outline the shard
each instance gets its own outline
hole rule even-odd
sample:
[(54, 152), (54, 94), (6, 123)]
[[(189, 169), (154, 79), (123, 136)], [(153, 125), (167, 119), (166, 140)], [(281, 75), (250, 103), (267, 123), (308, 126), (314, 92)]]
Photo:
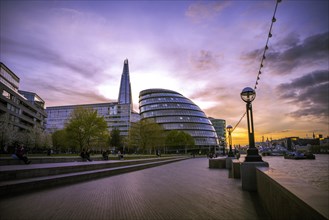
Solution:
[(129, 70), (128, 59), (125, 59), (124, 62), (123, 70), (121, 78), (120, 90), (119, 91), (118, 104), (130, 104), (130, 108), (132, 109), (133, 107), (131, 89), (130, 79), (129, 74)]

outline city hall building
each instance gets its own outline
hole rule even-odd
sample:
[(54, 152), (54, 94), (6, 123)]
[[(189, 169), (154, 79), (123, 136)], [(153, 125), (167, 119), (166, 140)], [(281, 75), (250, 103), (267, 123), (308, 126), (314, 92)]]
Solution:
[(90, 104), (75, 105), (57, 106), (47, 107), (46, 111), (48, 115), (46, 127), (48, 132), (51, 133), (55, 132), (57, 130), (63, 129), (70, 119), (73, 110), (79, 107), (87, 108), (92, 109), (97, 111), (98, 115), (103, 117), (107, 123), (109, 131), (116, 129), (120, 130), (120, 136), (127, 136), (130, 127), (132, 122), (139, 121), (139, 114), (133, 110), (132, 96), (131, 91), (131, 87), (129, 73), (129, 66), (127, 58), (124, 63), (120, 86), (119, 94), (117, 102)]
[(140, 92), (139, 97), (139, 104), (141, 120), (146, 119), (152, 119), (166, 130), (176, 130), (183, 131), (189, 134), (194, 138), (196, 146), (203, 147), (218, 146), (218, 138), (215, 130), (210, 120), (200, 108), (190, 100), (179, 93), (171, 90), (161, 89), (148, 89)]

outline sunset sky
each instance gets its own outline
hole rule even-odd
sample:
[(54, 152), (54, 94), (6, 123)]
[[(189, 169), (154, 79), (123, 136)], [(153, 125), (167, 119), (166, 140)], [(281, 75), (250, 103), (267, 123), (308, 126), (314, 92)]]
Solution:
[[(275, 0), (253, 1), (96, 1), (30, 1), (1, 1), (0, 60), (20, 78), (20, 89), (34, 92), (43, 98), (48, 106), (110, 102), (117, 100), (124, 59), (129, 59), (130, 76), (133, 95), (134, 107), (138, 111), (138, 97), (141, 90), (152, 88), (160, 88), (174, 90), (195, 102), (210, 117), (225, 119), (227, 123), (235, 126), (245, 111), (245, 104), (240, 97), (240, 93), (244, 87), (254, 87), (263, 51), (267, 38), (276, 2)], [(278, 6), (276, 16), (277, 21), (273, 25), (272, 33), (273, 37), (269, 39), (267, 54), (253, 104), (254, 122), (256, 141), (260, 141), (262, 136), (275, 139), (292, 136), (311, 138), (313, 133), (327, 136), (329, 132), (329, 107), (328, 97), (329, 79), (328, 0), (294, 1), (283, 0)], [(233, 144), (247, 144), (246, 118), (245, 117), (233, 133)]]

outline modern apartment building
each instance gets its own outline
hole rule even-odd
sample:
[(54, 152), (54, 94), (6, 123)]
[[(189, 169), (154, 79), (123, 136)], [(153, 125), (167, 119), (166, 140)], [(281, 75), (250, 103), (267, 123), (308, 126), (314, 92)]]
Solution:
[(14, 132), (34, 129), (35, 128), (45, 129), (45, 120), (47, 116), (46, 112), (44, 108), (45, 103), (43, 99), (35, 93), (26, 91), (19, 90), (19, 85), (20, 81), (19, 77), (4, 64), (1, 61), (0, 66), (0, 93), (1, 91), (0, 100), (0, 118), (1, 126), (11, 130)]
[(86, 108), (90, 108), (96, 110), (99, 116), (103, 116), (107, 123), (109, 131), (116, 129), (120, 130), (120, 136), (127, 136), (131, 123), (139, 120), (139, 114), (133, 110), (133, 105), (132, 101), (131, 88), (129, 73), (129, 66), (127, 58), (124, 62), (123, 70), (121, 78), (120, 89), (119, 91), (118, 102), (101, 103), (93, 104), (72, 105), (47, 107), (46, 111), (48, 115), (46, 127), (48, 132), (52, 133), (57, 130), (64, 128), (66, 123), (68, 122), (74, 109), (80, 107)]
[(170, 90), (162, 89), (148, 89), (140, 92), (139, 99), (139, 104), (141, 119), (154, 119), (156, 123), (160, 124), (166, 130), (179, 130), (190, 134), (194, 138), (196, 146), (203, 147), (218, 146), (218, 139), (214, 128), (211, 122), (202, 110), (190, 100), (179, 93)]

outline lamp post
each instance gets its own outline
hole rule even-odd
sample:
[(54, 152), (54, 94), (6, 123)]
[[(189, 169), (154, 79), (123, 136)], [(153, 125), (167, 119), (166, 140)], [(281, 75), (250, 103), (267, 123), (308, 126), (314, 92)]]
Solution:
[(234, 128), (230, 125), (229, 124), (226, 128), (228, 132), (229, 142), (229, 148), (228, 157), (234, 157), (234, 155), (232, 149), (232, 140), (231, 133), (233, 129)]
[[(226, 142), (226, 138), (223, 140), (222, 146), (223, 148), (223, 156), (225, 156), (225, 150)], [(224, 136), (226, 137), (226, 135)]]
[(259, 155), (258, 150), (255, 146), (254, 133), (253, 119), (252, 108), (252, 102), (255, 98), (256, 97), (256, 93), (252, 88), (248, 87), (247, 87), (242, 90), (242, 91), (240, 95), (242, 100), (247, 103), (246, 104), (246, 109), (248, 130), (249, 146), (248, 150), (247, 151), (247, 155), (245, 158), (245, 162), (255, 162), (262, 161), (262, 157)]

